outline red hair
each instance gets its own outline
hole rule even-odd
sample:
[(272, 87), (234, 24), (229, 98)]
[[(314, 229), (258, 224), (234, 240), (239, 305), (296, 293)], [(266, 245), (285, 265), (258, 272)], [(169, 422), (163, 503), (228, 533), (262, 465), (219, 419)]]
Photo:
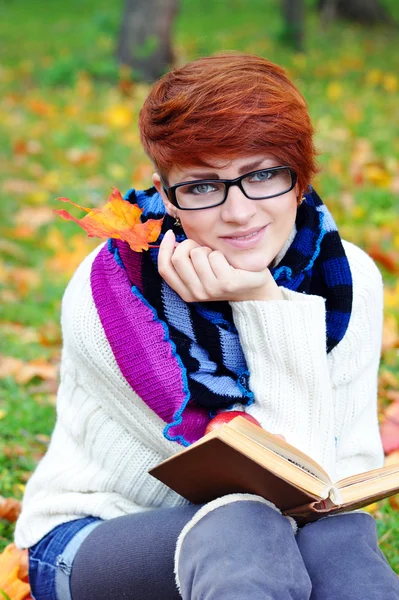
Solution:
[(283, 68), (261, 57), (249, 54), (229, 53), (200, 58), (166, 74), (154, 84), (140, 112), (139, 125), (142, 144), (160, 175), (165, 178), (173, 166), (183, 167), (199, 165), (212, 166), (212, 160), (229, 160), (250, 154), (271, 154), (283, 165), (291, 166), (297, 173), (300, 192), (304, 191), (317, 171), (313, 138), (313, 129), (304, 98), (287, 76)]

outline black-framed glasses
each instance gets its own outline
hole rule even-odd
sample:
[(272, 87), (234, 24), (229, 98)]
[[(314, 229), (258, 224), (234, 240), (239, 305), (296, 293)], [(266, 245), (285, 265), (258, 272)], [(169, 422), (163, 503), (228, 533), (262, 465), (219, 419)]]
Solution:
[(238, 186), (244, 195), (251, 200), (258, 200), (271, 198), (285, 194), (293, 189), (297, 180), (297, 174), (292, 168), (285, 166), (262, 169), (248, 173), (234, 179), (207, 179), (182, 182), (169, 187), (163, 184), (163, 189), (173, 205), (182, 210), (199, 210), (218, 206), (226, 201), (230, 187)]

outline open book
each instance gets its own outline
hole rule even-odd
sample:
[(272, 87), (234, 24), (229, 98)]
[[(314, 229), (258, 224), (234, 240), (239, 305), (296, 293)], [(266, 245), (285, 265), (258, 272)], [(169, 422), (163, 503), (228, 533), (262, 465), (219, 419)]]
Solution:
[(194, 504), (204, 503), (230, 493), (251, 493), (259, 495), (275, 504), (284, 514), (292, 516), (300, 521), (311, 521), (326, 515), (359, 508), (399, 492), (399, 464), (384, 467), (349, 477), (333, 483), (326, 471), (311, 458), (288, 443), (240, 416), (219, 428), (211, 432), (190, 446), (152, 469), (148, 472)]

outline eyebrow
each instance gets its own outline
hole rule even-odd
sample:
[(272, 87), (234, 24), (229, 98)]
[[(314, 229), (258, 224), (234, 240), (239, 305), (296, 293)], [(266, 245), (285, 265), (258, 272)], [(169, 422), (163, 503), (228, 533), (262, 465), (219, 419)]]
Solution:
[[(195, 180), (218, 179), (226, 179), (220, 177), (218, 173), (214, 172), (191, 172), (187, 173), (184, 173), (184, 181), (191, 177)], [(257, 169), (261, 165), (267, 161), (270, 162), (269, 159), (262, 159), (264, 158), (246, 164), (241, 166), (238, 170), (238, 174), (240, 175), (251, 172)], [(273, 168), (272, 166), (265, 166), (264, 169)]]

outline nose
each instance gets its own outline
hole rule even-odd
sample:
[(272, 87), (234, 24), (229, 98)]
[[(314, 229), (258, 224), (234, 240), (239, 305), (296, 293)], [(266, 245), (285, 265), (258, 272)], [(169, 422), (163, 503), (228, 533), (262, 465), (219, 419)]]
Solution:
[(256, 213), (256, 202), (246, 197), (239, 188), (238, 186), (231, 186), (228, 192), (227, 199), (221, 207), (221, 218), (226, 222), (231, 222), (242, 225), (248, 223)]

